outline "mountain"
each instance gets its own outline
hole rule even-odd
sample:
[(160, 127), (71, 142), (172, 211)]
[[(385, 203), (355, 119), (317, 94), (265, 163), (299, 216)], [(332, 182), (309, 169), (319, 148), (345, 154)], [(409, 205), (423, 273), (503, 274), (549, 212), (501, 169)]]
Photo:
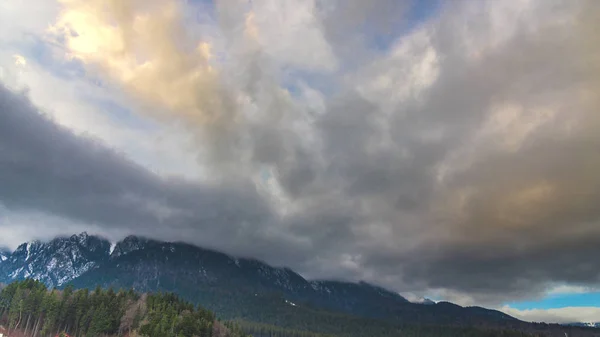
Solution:
[(302, 316), (308, 322), (317, 321), (322, 318), (322, 312), (337, 312), (372, 319), (377, 319), (400, 323), (410, 322), (414, 323), (495, 326), (518, 326), (522, 322), (501, 312), (477, 307), (463, 307), (446, 302), (421, 304), (410, 302), (396, 293), (365, 282), (355, 283), (321, 280), (310, 281), (288, 268), (277, 268), (257, 260), (233, 257), (222, 253), (179, 242), (163, 242), (134, 236), (130, 236), (112, 246), (107, 240), (84, 233), (68, 237), (60, 237), (46, 243), (37, 241), (22, 244), (0, 263), (0, 282), (6, 283), (31, 278), (41, 281), (49, 287), (63, 287), (69, 283), (76, 288), (112, 287), (117, 288), (132, 288), (139, 292), (158, 291), (169, 291), (177, 293), (187, 300), (201, 304), (224, 318), (240, 318), (264, 323), (286, 325)]
[(423, 298), (421, 302), (418, 302), (425, 305), (433, 305), (437, 303), (427, 298)]
[(563, 324), (567, 326), (588, 327), (595, 328), (600, 328), (600, 322), (579, 322), (577, 323), (573, 323)]
[(30, 278), (41, 281), (50, 287), (59, 287), (83, 274), (92, 268), (108, 261), (110, 243), (103, 239), (83, 233), (82, 234), (58, 238), (46, 243), (36, 241), (21, 244), (13, 253), (4, 255), (0, 264), (0, 281), (5, 283), (15, 280)]

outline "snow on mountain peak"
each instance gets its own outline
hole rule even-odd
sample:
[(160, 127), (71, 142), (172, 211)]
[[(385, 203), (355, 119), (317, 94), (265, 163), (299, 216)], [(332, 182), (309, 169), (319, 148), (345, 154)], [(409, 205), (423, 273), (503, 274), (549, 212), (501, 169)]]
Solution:
[(0, 262), (3, 262), (7, 260), (11, 254), (11, 252), (7, 250), (0, 248)]
[(60, 286), (79, 276), (100, 262), (107, 259), (110, 243), (102, 238), (91, 236), (85, 233), (68, 237), (57, 238), (47, 242), (34, 241), (20, 245), (12, 254), (7, 255), (5, 260), (0, 267), (0, 282), (8, 282), (28, 278), (32, 278), (43, 282), (51, 287)]

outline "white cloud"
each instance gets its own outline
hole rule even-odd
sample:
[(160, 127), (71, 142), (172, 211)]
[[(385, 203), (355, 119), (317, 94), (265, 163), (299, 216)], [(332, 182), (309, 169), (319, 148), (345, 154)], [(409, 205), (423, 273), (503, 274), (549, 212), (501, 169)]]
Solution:
[(571, 285), (559, 285), (553, 287), (548, 290), (547, 295), (552, 296), (552, 295), (573, 294), (581, 294), (595, 292), (600, 291), (600, 288), (596, 287), (585, 286)]
[(337, 61), (331, 47), (325, 38), (316, 15), (316, 0), (295, 0), (287, 1), (269, 0), (267, 1), (253, 1), (251, 8), (251, 18), (256, 38), (266, 54), (282, 65), (288, 65), (310, 70), (323, 71), (331, 71), (337, 67)]
[(35, 211), (19, 211), (11, 210), (5, 207), (0, 203), (0, 236), (0, 247), (5, 247), (13, 250), (23, 243), (32, 240), (49, 240), (60, 235), (68, 235), (85, 231), (91, 234), (100, 234), (110, 239), (119, 239), (129, 233), (125, 230), (122, 231), (115, 229), (108, 231), (100, 226), (90, 223), (75, 222), (62, 217)]
[(407, 299), (409, 302), (416, 303), (425, 303), (428, 299), (425, 297), (409, 292), (402, 292), (404, 293), (400, 293), (400, 295)]
[(15, 66), (20, 67), (24, 67), (27, 65), (27, 61), (26, 58), (21, 55), (16, 54), (12, 56), (15, 60)]
[(0, 4), (0, 43), (9, 41), (15, 43), (19, 43), (35, 34), (40, 34), (53, 22), (58, 10), (57, 4), (55, 0), (33, 0), (25, 2), (17, 0), (3, 0)]
[(505, 306), (498, 309), (507, 314), (522, 320), (532, 322), (561, 323), (575, 323), (580, 322), (585, 323), (596, 322), (600, 321), (600, 307), (569, 307), (549, 309), (537, 309), (521, 310), (509, 307), (510, 306)]
[(385, 111), (390, 113), (408, 99), (418, 99), (421, 93), (427, 90), (438, 79), (440, 57), (435, 47), (432, 43), (432, 38), (430, 28), (426, 26), (418, 29), (406, 36), (401, 37), (391, 49), (388, 55), (376, 60), (359, 72), (361, 77), (353, 78), (359, 92), (372, 102), (380, 106)]

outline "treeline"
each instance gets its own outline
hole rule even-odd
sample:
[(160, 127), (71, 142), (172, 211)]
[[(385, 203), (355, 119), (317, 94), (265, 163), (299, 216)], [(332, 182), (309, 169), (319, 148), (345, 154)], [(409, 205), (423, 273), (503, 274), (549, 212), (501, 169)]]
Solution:
[(10, 331), (19, 330), (29, 336), (53, 336), (63, 332), (78, 336), (97, 336), (101, 334), (114, 334), (118, 332), (120, 326), (121, 318), (129, 305), (137, 301), (140, 297), (132, 291), (115, 293), (112, 289), (105, 291), (99, 288), (92, 292), (87, 289), (76, 291), (69, 287), (61, 291), (57, 290), (49, 291), (43, 283), (32, 279), (11, 283), (0, 292), (0, 316)]
[(296, 330), (279, 327), (271, 325), (252, 322), (241, 320), (237, 320), (229, 323), (234, 325), (240, 327), (242, 331), (249, 334), (254, 337), (337, 337), (334, 335), (317, 333), (304, 330)]
[(237, 325), (241, 327), (243, 331), (250, 334), (254, 337), (322, 337), (345, 336), (366, 336), (389, 337), (502, 337), (544, 337), (547, 335), (510, 330), (488, 329), (477, 327), (457, 327), (437, 325), (422, 325), (412, 324), (392, 326), (381, 322), (378, 326), (374, 321), (367, 323), (363, 320), (359, 319), (354, 320), (348, 319), (345, 323), (338, 326), (327, 326), (329, 327), (320, 326), (316, 327), (333, 332), (329, 334), (325, 334), (300, 330), (285, 329), (266, 324), (262, 324), (248, 321), (235, 321)]
[(489, 337), (503, 336), (508, 337), (524, 337), (553, 335), (545, 331), (534, 331), (522, 329), (518, 327), (478, 326), (470, 326), (458, 323), (452, 326), (383, 320), (361, 317), (339, 312), (335, 312), (309, 306), (297, 301), (295, 307), (286, 302), (283, 295), (275, 293), (256, 296), (252, 293), (243, 289), (225, 291), (215, 288), (200, 294), (186, 292), (182, 289), (177, 289), (178, 293), (193, 302), (205, 305), (220, 316), (238, 323), (245, 332), (255, 337), (335, 336), (360, 337), (401, 337), (405, 336), (432, 337), (446, 336)]
[(141, 326), (139, 331), (142, 336), (173, 337), (185, 337), (189, 336), (212, 337), (213, 327), (215, 317), (213, 313), (200, 307), (196, 308), (191, 304), (180, 299), (175, 295), (171, 293), (164, 294), (160, 293), (158, 294), (149, 295), (146, 302), (147, 306), (147, 323)]
[[(256, 337), (299, 337), (308, 336), (313, 337), (320, 336), (373, 337), (438, 337), (442, 336), (455, 337), (526, 337), (551, 335), (544, 332), (525, 331), (520, 329), (478, 326), (421, 324), (410, 322), (395, 322), (361, 317), (309, 307), (300, 303), (295, 306), (288, 305), (282, 297), (277, 296), (269, 297), (259, 297), (253, 302), (248, 301), (238, 307), (253, 310), (250, 316), (247, 312), (242, 311), (236, 315), (229, 316), (246, 332)], [(236, 298), (229, 296), (222, 296), (226, 298)], [(236, 308), (231, 303), (229, 307)], [(235, 319), (236, 316), (243, 319)]]
[(37, 337), (52, 337), (64, 333), (76, 337), (115, 336), (181, 337), (245, 337), (240, 327), (231, 323), (221, 324), (215, 321), (215, 315), (206, 309), (192, 305), (173, 294), (164, 293), (140, 295), (131, 290), (116, 292), (112, 289), (104, 290), (98, 287), (93, 292), (85, 289), (75, 291), (70, 287), (60, 290), (49, 290), (43, 283), (33, 280), (25, 280), (8, 284), (0, 293), (0, 325), (7, 327), (9, 333), (17, 330), (26, 336)]

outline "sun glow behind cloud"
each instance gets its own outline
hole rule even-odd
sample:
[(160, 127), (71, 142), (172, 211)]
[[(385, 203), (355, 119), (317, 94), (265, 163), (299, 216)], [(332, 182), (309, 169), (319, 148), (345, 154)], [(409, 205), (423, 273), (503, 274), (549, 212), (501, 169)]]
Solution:
[(197, 47), (191, 50), (186, 50), (186, 33), (181, 24), (182, 19), (178, 1), (91, 1), (61, 0), (63, 8), (56, 25), (51, 27), (50, 32), (56, 34), (58, 38), (64, 38), (69, 56), (107, 73), (118, 84), (131, 93), (151, 105), (156, 104), (174, 113), (178, 113), (191, 119), (206, 123), (221, 118), (222, 104), (219, 100), (218, 79), (214, 69), (209, 65), (210, 45), (206, 42), (198, 42)]

